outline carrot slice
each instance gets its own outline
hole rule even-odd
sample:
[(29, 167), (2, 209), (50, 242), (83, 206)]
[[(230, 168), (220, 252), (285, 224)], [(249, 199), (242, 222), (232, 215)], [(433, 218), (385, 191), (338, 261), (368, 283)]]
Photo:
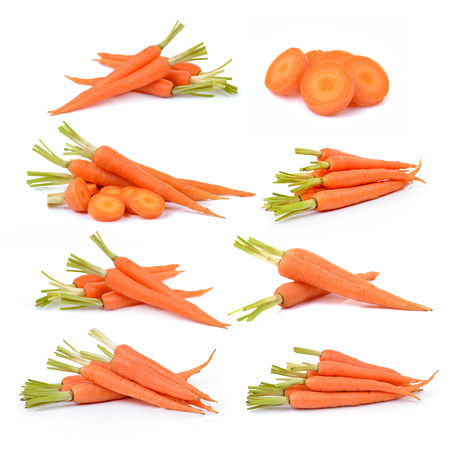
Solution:
[(279, 95), (286, 95), (299, 86), (302, 76), (308, 68), (309, 63), (306, 55), (299, 48), (290, 48), (278, 56), (269, 66), (265, 79), (265, 86), (270, 90)]
[(99, 193), (112, 195), (117, 197), (121, 197), (121, 193), (122, 187), (118, 186), (105, 186), (99, 191), (101, 192)]
[(136, 214), (132, 209), (130, 205), (130, 199), (131, 193), (135, 190), (140, 189), (134, 186), (129, 186), (121, 190), (120, 194), (120, 198), (124, 201), (127, 212), (134, 214)]
[(123, 201), (118, 197), (112, 195), (99, 193), (92, 197), (88, 207), (88, 212), (95, 220), (103, 222), (110, 222), (119, 220), (123, 216), (125, 209), (125, 205)]
[(153, 219), (159, 217), (162, 213), (165, 208), (165, 203), (164, 198), (152, 191), (147, 189), (136, 189), (131, 192), (129, 199), (130, 207), (137, 214), (141, 216), (149, 219)]
[(332, 50), (334, 51), (329, 51), (322, 54), (320, 60), (323, 61), (333, 61), (341, 63), (345, 63), (344, 62), (348, 57), (353, 56), (353, 54), (349, 52), (340, 50)]
[(77, 178), (70, 183), (66, 189), (65, 194), (67, 204), (71, 209), (79, 212), (83, 212), (87, 211), (91, 196), (89, 189), (85, 181), (81, 178)]
[(89, 190), (91, 197), (99, 192), (97, 185), (93, 183), (87, 183), (87, 186)]
[(317, 114), (328, 116), (336, 114), (346, 108), (354, 96), (355, 90), (355, 83), (349, 69), (343, 64), (332, 61), (322, 61), (308, 68), (301, 80), (300, 88), (303, 99), (310, 110)]
[(322, 56), (327, 52), (324, 52), (320, 50), (313, 50), (308, 52), (307, 51), (306, 55), (308, 58), (309, 62), (309, 66), (311, 66), (321, 61), (322, 60)]
[(359, 105), (364, 106), (373, 106), (381, 102), (385, 97), (389, 90), (389, 80), (387, 75), (383, 68), (375, 61), (365, 56), (351, 56), (345, 60), (344, 64), (350, 71), (355, 81), (355, 94), (352, 101)]

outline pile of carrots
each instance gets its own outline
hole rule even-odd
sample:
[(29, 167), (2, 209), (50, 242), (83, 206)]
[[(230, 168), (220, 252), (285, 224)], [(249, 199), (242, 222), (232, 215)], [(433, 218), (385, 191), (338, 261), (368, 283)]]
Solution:
[(161, 52), (178, 34), (185, 26), (177, 22), (165, 40), (157, 45), (152, 45), (134, 55), (121, 55), (106, 53), (100, 53), (101, 60), (95, 60), (113, 69), (111, 73), (105, 77), (86, 79), (66, 77), (79, 84), (92, 86), (58, 109), (48, 111), (53, 115), (66, 113), (86, 107), (103, 100), (131, 91), (135, 91), (164, 98), (179, 94), (185, 94), (193, 96), (214, 97), (206, 92), (212, 91), (215, 86), (229, 94), (237, 93), (237, 88), (229, 83), (230, 77), (218, 76), (224, 72), (223, 68), (227, 63), (211, 72), (202, 72), (199, 66), (189, 61), (204, 60), (207, 53), (205, 46), (201, 43), (171, 58), (161, 56)]
[(226, 329), (230, 325), (218, 321), (190, 302), (185, 299), (200, 296), (211, 290), (212, 288), (194, 291), (172, 290), (163, 281), (180, 273), (177, 263), (163, 266), (142, 267), (126, 257), (120, 257), (111, 252), (97, 232), (90, 237), (114, 264), (114, 268), (105, 270), (71, 254), (67, 264), (68, 272), (75, 272), (85, 274), (75, 278), (71, 284), (64, 284), (50, 277), (43, 272), (50, 280), (50, 285), (55, 288), (40, 291), (45, 295), (36, 301), (36, 306), (42, 308), (57, 300), (61, 300), (62, 305), (61, 309), (66, 310), (94, 307), (99, 307), (105, 310), (115, 310), (141, 304), (145, 304), (169, 311), (200, 323)]
[(377, 279), (378, 272), (371, 272), (360, 274), (353, 274), (323, 258), (304, 249), (294, 248), (287, 251), (283, 251), (250, 237), (247, 241), (238, 237), (234, 244), (235, 247), (259, 259), (275, 265), (278, 269), (279, 275), (292, 281), (279, 286), (273, 295), (234, 311), (228, 315), (241, 311), (253, 311), (239, 318), (239, 321), (245, 320), (249, 322), (256, 318), (262, 312), (278, 305), (283, 308), (289, 308), (317, 297), (332, 293), (358, 301), (386, 308), (413, 311), (431, 311), (431, 308), (407, 300), (376, 287), (367, 281)]
[(64, 341), (70, 349), (58, 346), (55, 355), (66, 360), (77, 363), (80, 367), (49, 359), (47, 369), (75, 373), (76, 375), (68, 376), (56, 383), (46, 383), (30, 379), (26, 382), (20, 395), (28, 408), (54, 403), (71, 401), (80, 404), (90, 404), (122, 399), (129, 397), (143, 401), (151, 405), (171, 410), (201, 414), (205, 413), (201, 410), (217, 413), (214, 409), (202, 401), (216, 402), (210, 396), (204, 393), (187, 381), (192, 375), (196, 374), (209, 364), (214, 352), (204, 364), (183, 372), (175, 373), (127, 345), (116, 345), (100, 331), (94, 329), (88, 334), (103, 344), (96, 346), (104, 353), (101, 355), (77, 350)]
[(274, 93), (280, 95), (287, 95), (294, 91), (300, 93), (307, 107), (313, 112), (319, 115), (329, 116), (334, 115), (348, 107), (365, 107), (380, 104), (389, 92), (389, 79), (383, 68), (375, 61), (365, 56), (354, 55), (350, 52), (339, 50), (327, 51), (315, 50), (304, 53), (299, 48), (290, 48), (279, 55), (269, 66), (265, 79), (265, 86)]
[(71, 209), (78, 212), (86, 212), (97, 221), (108, 222), (116, 221), (123, 217), (125, 213), (137, 215), (147, 219), (158, 218), (163, 212), (167, 202), (172, 202), (204, 214), (223, 218), (198, 203), (199, 201), (226, 199), (228, 195), (242, 197), (255, 196), (253, 193), (232, 189), (217, 185), (185, 179), (179, 179), (145, 165), (135, 162), (108, 146), (95, 147), (75, 132), (67, 123), (58, 128), (62, 134), (72, 140), (76, 145), (66, 144), (65, 155), (80, 156), (88, 160), (74, 159), (67, 161), (59, 157), (41, 142), (43, 146), (35, 145), (32, 150), (60, 167), (68, 169), (71, 174), (48, 172), (28, 171), (27, 175), (34, 178), (27, 180), (27, 184), (36, 187), (69, 184), (65, 192), (48, 194), (47, 207), (66, 205)]
[(298, 154), (317, 156), (317, 161), (312, 161), (311, 165), (301, 168), (299, 173), (278, 172), (275, 183), (288, 183), (294, 195), (284, 195), (273, 192), (273, 197), (266, 197), (264, 207), (266, 211), (273, 211), (277, 217), (276, 221), (311, 210), (326, 211), (338, 209), (374, 199), (401, 190), (414, 180), (426, 183), (416, 176), (422, 166), (409, 163), (364, 158), (330, 148), (325, 148), (320, 151), (298, 148), (294, 151)]
[(317, 351), (298, 347), (294, 347), (295, 353), (318, 356), (321, 360), (316, 364), (298, 364), (288, 363), (286, 369), (276, 366), (272, 366), (271, 373), (282, 376), (279, 384), (262, 383), (258, 386), (250, 386), (247, 402), (248, 409), (253, 409), (285, 405), (298, 409), (315, 409), (362, 405), (395, 400), (405, 396), (420, 400), (415, 393), (419, 391), (433, 379), (437, 372), (427, 380), (422, 380), (405, 376), (392, 369), (366, 363), (337, 351), (331, 350)]

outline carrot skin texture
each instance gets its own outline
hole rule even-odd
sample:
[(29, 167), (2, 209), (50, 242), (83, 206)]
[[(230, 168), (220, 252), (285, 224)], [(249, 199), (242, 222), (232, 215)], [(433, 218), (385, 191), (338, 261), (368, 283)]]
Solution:
[(97, 184), (101, 186), (120, 186), (125, 187), (133, 184), (113, 173), (107, 171), (91, 161), (76, 159), (70, 161), (68, 168), (69, 172), (73, 174), (76, 178), (81, 178), (88, 182)]
[(392, 369), (371, 364), (361, 361), (355, 358), (349, 356), (337, 351), (327, 349), (323, 351), (319, 361), (331, 361), (340, 362), (356, 366), (365, 368), (372, 369), (394, 373), (399, 373)]
[[(286, 283), (278, 287), (274, 293), (274, 295), (281, 295), (283, 298), (283, 302), (278, 305), (284, 308), (289, 308), (317, 297), (329, 294), (327, 291), (301, 282), (293, 281), (294, 282)], [(373, 280), (378, 276), (378, 272), (369, 272), (362, 274), (357, 274), (358, 277), (367, 280)]]
[(388, 161), (371, 159), (350, 157), (348, 156), (331, 156), (326, 161), (331, 165), (327, 170), (328, 172), (339, 171), (369, 169), (389, 169), (394, 170), (401, 169), (416, 168), (418, 165), (394, 161)]
[(85, 285), (89, 283), (98, 282), (103, 282), (104, 278), (100, 276), (91, 274), (86, 274), (78, 277), (73, 280), (73, 284), (78, 288), (84, 288)]
[(299, 281), (355, 300), (391, 308), (407, 310), (416, 309), (383, 294), (374, 291), (364, 286), (358, 285), (332, 274), (321, 268), (287, 253), (280, 261), (279, 268), (280, 275), (295, 281)]
[(112, 372), (97, 366), (88, 365), (81, 368), (81, 374), (85, 379), (119, 394), (135, 398), (151, 404), (157, 406), (167, 409), (203, 414), (201, 411), (191, 408), (182, 402), (178, 402), (167, 398), (130, 380), (128, 380)]
[(228, 195), (233, 196), (244, 197), (255, 196), (255, 194), (249, 192), (238, 190), (232, 189), (225, 187), (217, 185), (201, 182), (193, 180), (184, 179), (180, 179), (180, 180), (200, 189), (215, 195)]
[(146, 387), (162, 394), (168, 395), (179, 400), (192, 401), (198, 400), (199, 397), (186, 388), (183, 387), (169, 380), (168, 379), (147, 366), (128, 356), (123, 355), (113, 356), (111, 363), (111, 368), (116, 374), (133, 381), (142, 386)]
[(93, 161), (101, 167), (126, 179), (132, 184), (147, 189), (151, 190), (160, 195), (167, 201), (171, 201), (199, 212), (210, 215), (215, 215), (215, 214), (185, 196), (167, 184), (157, 179), (142, 169), (135, 163), (111, 148), (106, 146), (102, 146), (97, 149), (93, 156)]
[(215, 401), (206, 394), (202, 392), (189, 383), (181, 377), (166, 368), (155, 361), (136, 351), (128, 345), (123, 344), (117, 346), (114, 351), (114, 355), (124, 355), (129, 356), (135, 359), (148, 367), (152, 368), (154, 370), (169, 379), (187, 388), (197, 395), (201, 398), (208, 401)]
[(87, 186), (86, 182), (81, 178), (77, 178), (70, 183), (67, 187), (65, 191), (65, 197), (67, 205), (73, 210), (79, 212), (86, 212), (88, 208), (89, 200), (90, 202), (91, 195)]
[(100, 386), (92, 382), (85, 382), (87, 381), (73, 385), (71, 389), (73, 393), (73, 401), (79, 404), (99, 403), (108, 401), (119, 400), (124, 398), (127, 396), (114, 392), (114, 391)]
[(111, 291), (111, 289), (110, 288), (106, 286), (106, 283), (104, 281), (92, 283), (87, 283), (84, 288), (85, 290), (85, 297), (99, 299), (105, 294)]
[(73, 384), (77, 382), (86, 381), (81, 375), (72, 375), (64, 378), (63, 378), (61, 382), (62, 386), (69, 384)]
[(294, 391), (289, 396), (290, 406), (297, 409), (313, 409), (361, 405), (387, 401), (394, 400), (402, 397), (401, 395), (381, 392), (359, 392), (355, 393), (351, 392), (336, 392), (332, 393), (305, 391)]
[(185, 380), (187, 380), (192, 376), (198, 373), (205, 367), (209, 364), (215, 352), (215, 350), (214, 350), (206, 362), (192, 369), (183, 372), (179, 372), (177, 375)]

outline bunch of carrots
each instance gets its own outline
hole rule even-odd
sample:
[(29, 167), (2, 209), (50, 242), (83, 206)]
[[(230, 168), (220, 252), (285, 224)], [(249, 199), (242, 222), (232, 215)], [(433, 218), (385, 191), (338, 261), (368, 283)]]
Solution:
[(297, 409), (313, 409), (363, 405), (394, 400), (407, 396), (420, 400), (414, 393), (420, 390), (431, 381), (437, 372), (427, 380), (422, 380), (405, 376), (392, 369), (367, 363), (337, 351), (331, 350), (317, 351), (298, 347), (294, 347), (294, 352), (301, 354), (312, 355), (320, 357), (320, 361), (316, 364), (298, 364), (288, 363), (286, 368), (272, 365), (271, 373), (284, 377), (278, 378), (279, 384), (262, 383), (258, 386), (250, 386), (247, 402), (249, 409), (288, 405)]
[(354, 55), (350, 52), (339, 50), (327, 51), (315, 50), (304, 53), (299, 48), (290, 48), (279, 55), (269, 66), (265, 79), (265, 86), (274, 93), (280, 95), (287, 95), (294, 91), (300, 93), (307, 107), (313, 112), (319, 115), (330, 116), (338, 113), (348, 107), (365, 107), (380, 104), (389, 92), (389, 79), (383, 68), (375, 61), (365, 56)]
[(58, 346), (54, 355), (80, 365), (76, 366), (51, 359), (47, 363), (47, 369), (75, 373), (75, 375), (68, 376), (56, 383), (46, 383), (30, 379), (26, 382), (20, 395), (28, 408), (59, 402), (74, 402), (80, 404), (90, 404), (122, 399), (129, 397), (143, 401), (151, 405), (171, 410), (201, 414), (205, 413), (201, 410), (217, 413), (214, 409), (202, 401), (216, 402), (210, 396), (204, 393), (187, 381), (192, 375), (196, 374), (209, 364), (214, 352), (204, 364), (183, 372), (175, 373), (125, 344), (117, 345), (99, 331), (94, 329), (88, 334), (102, 344), (97, 346), (102, 351), (103, 355), (77, 350), (64, 341), (69, 348)]
[(416, 176), (422, 166), (409, 163), (364, 158), (330, 148), (325, 148), (319, 151), (299, 148), (294, 150), (298, 154), (317, 156), (317, 161), (312, 161), (311, 165), (301, 168), (299, 173), (278, 172), (275, 183), (287, 183), (291, 188), (292, 196), (273, 193), (273, 197), (266, 197), (264, 207), (266, 211), (273, 211), (277, 217), (276, 221), (311, 210), (326, 211), (338, 209), (374, 199), (401, 190), (412, 181), (425, 181)]
[(376, 287), (368, 282), (377, 278), (379, 272), (373, 272), (354, 274), (307, 250), (296, 248), (285, 251), (270, 246), (251, 237), (246, 241), (238, 236), (234, 244), (235, 247), (259, 259), (275, 265), (278, 269), (279, 275), (292, 281), (279, 286), (273, 295), (238, 309), (230, 314), (240, 311), (252, 311), (237, 319), (251, 321), (264, 311), (276, 306), (284, 308), (289, 308), (317, 297), (332, 293), (358, 301), (386, 308), (413, 311), (431, 311), (431, 308), (407, 300)]
[(167, 286), (163, 281), (180, 273), (177, 263), (163, 266), (142, 267), (126, 257), (120, 257), (111, 252), (97, 232), (91, 238), (95, 244), (114, 262), (114, 268), (105, 270), (71, 254), (67, 264), (68, 272), (75, 272), (85, 274), (75, 278), (71, 284), (64, 284), (50, 277), (43, 272), (50, 280), (51, 289), (46, 289), (41, 291), (45, 295), (37, 300), (35, 305), (42, 308), (59, 299), (62, 305), (61, 310), (67, 310), (94, 307), (98, 307), (110, 311), (141, 304), (145, 304), (169, 311), (200, 323), (226, 329), (229, 325), (215, 319), (187, 300), (187, 298), (201, 296), (213, 288), (193, 291), (174, 290)]
[(86, 79), (76, 78), (67, 76), (67, 78), (79, 84), (92, 86), (61, 107), (50, 111), (51, 115), (63, 114), (83, 108), (103, 100), (131, 91), (135, 91), (164, 98), (172, 97), (174, 95), (185, 94), (195, 96), (214, 97), (206, 92), (212, 91), (215, 86), (229, 94), (237, 93), (237, 88), (229, 83), (230, 77), (218, 76), (224, 72), (223, 67), (231, 61), (210, 72), (202, 72), (200, 67), (190, 61), (204, 60), (207, 54), (206, 47), (201, 43), (181, 53), (170, 58), (161, 56), (161, 52), (178, 34), (185, 26), (177, 21), (167, 38), (158, 45), (152, 45), (134, 55), (121, 55), (105, 53), (100, 53), (101, 60), (95, 60), (113, 69), (111, 73), (105, 77)]
[(204, 214), (223, 218), (198, 203), (199, 201), (226, 199), (230, 196), (246, 197), (256, 195), (252, 193), (188, 179), (180, 179), (129, 159), (109, 146), (95, 147), (75, 132), (67, 123), (57, 129), (77, 145), (66, 144), (65, 155), (80, 156), (88, 160), (74, 159), (67, 161), (57, 156), (41, 141), (42, 146), (36, 144), (32, 150), (52, 163), (68, 170), (70, 174), (50, 172), (27, 171), (27, 175), (34, 178), (27, 180), (27, 184), (36, 187), (69, 184), (65, 192), (48, 194), (47, 207), (66, 205), (71, 209), (78, 212), (86, 212), (97, 221), (108, 222), (116, 221), (123, 217), (125, 212), (149, 219), (158, 218), (163, 212), (167, 202), (172, 202)]

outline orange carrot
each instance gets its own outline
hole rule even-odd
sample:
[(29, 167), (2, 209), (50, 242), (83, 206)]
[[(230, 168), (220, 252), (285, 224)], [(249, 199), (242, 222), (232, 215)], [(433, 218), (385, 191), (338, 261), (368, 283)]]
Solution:
[[(341, 273), (344, 272), (347, 279), (341, 277), (316, 264), (326, 264), (326, 267), (335, 266), (317, 255), (298, 249), (293, 249), (287, 252), (276, 249), (252, 238), (248, 242), (239, 237), (234, 246), (257, 258), (273, 264), (278, 267), (278, 272), (283, 276), (294, 281), (302, 282), (348, 298), (381, 306), (397, 309), (426, 311), (430, 308), (410, 302), (401, 298), (375, 288), (367, 282), (370, 287), (366, 286), (364, 281), (350, 273), (341, 269)], [(311, 255), (312, 262), (305, 259), (302, 255)], [(350, 276), (353, 281), (348, 281)]]
[[(270, 296), (232, 312), (228, 314), (230, 315), (240, 311), (247, 311), (254, 309), (252, 312), (237, 319), (239, 321), (246, 320), (250, 322), (256, 318), (260, 314), (264, 311), (278, 305), (284, 308), (289, 308), (314, 298), (330, 293), (324, 290), (301, 282), (294, 281), (292, 282), (283, 284), (276, 289), (274, 295)], [(357, 273), (357, 276), (365, 280), (374, 280), (378, 276), (378, 272)]]
[(159, 195), (147, 189), (136, 189), (131, 192), (129, 199), (130, 209), (137, 214), (147, 219), (153, 219), (157, 218), (161, 215), (165, 208), (165, 202), (163, 198)]
[(307, 51), (306, 55), (308, 58), (309, 62), (309, 66), (311, 66), (321, 61), (322, 57), (322, 55), (326, 52), (324, 52), (320, 50), (313, 50), (308, 52)]
[(227, 188), (222, 186), (201, 182), (193, 180), (183, 179), (179, 179), (188, 184), (205, 191), (211, 194), (218, 195), (226, 195), (242, 197), (254, 196), (255, 194), (249, 192)]
[(401, 169), (416, 168), (418, 165), (396, 161), (389, 161), (373, 159), (352, 157), (350, 156), (332, 156), (324, 161), (320, 161), (304, 168), (300, 169), (300, 171), (325, 170), (329, 172), (350, 170), (371, 169), (388, 169), (392, 170)]
[(64, 193), (60, 193), (48, 194), (47, 199), (47, 206), (50, 208), (63, 205), (67, 205), (71, 209), (78, 212), (86, 212), (91, 198), (91, 194), (85, 181), (81, 178), (77, 178), (69, 184)]
[(320, 115), (331, 116), (345, 109), (353, 98), (355, 91), (355, 83), (349, 69), (342, 64), (332, 61), (321, 61), (309, 68), (303, 75), (301, 79), (300, 88), (301, 94), (306, 105), (313, 112)]
[(319, 151), (317, 150), (313, 150), (301, 148), (295, 148), (295, 154), (311, 155), (316, 156), (318, 161), (326, 161), (329, 157), (334, 156), (345, 156), (358, 157), (358, 156), (343, 152), (339, 150), (330, 148), (324, 148)]
[(198, 373), (209, 364), (216, 350), (214, 350), (206, 362), (192, 369), (183, 372), (179, 372), (177, 375), (185, 380), (187, 380), (192, 376)]
[(125, 204), (119, 197), (107, 194), (103, 194), (99, 193), (92, 197), (88, 207), (88, 212), (91, 217), (98, 221), (105, 222), (111, 222), (116, 221), (123, 217), (125, 209)]
[[(137, 89), (161, 79), (169, 72), (172, 65), (202, 56), (208, 53), (202, 43), (168, 60), (158, 57), (138, 70), (133, 71), (128, 75), (116, 80), (103, 85), (96, 84), (67, 104), (60, 108), (49, 112), (53, 115), (71, 112), (117, 95)], [(111, 75), (122, 67), (121, 65), (118, 69), (110, 74)]]
[(111, 371), (95, 365), (85, 365), (80, 368), (61, 363), (54, 360), (48, 359), (48, 367), (58, 370), (70, 371), (81, 374), (85, 379), (102, 387), (121, 395), (138, 399), (153, 405), (161, 407), (166, 409), (203, 414), (200, 410), (190, 407), (183, 402), (170, 399), (121, 376)]
[(349, 52), (340, 50), (332, 50), (334, 51), (330, 51), (324, 52), (321, 56), (321, 61), (334, 61), (340, 63), (344, 63), (345, 60), (351, 56), (353, 56), (353, 54)]
[(333, 361), (340, 362), (359, 367), (384, 371), (394, 373), (399, 373), (394, 370), (389, 368), (366, 363), (357, 359), (337, 351), (328, 349), (323, 351), (317, 351), (299, 347), (294, 347), (294, 352), (302, 354), (314, 355), (320, 357), (320, 361)]
[(106, 186), (100, 189), (100, 193), (105, 194), (113, 195), (114, 196), (121, 197), (121, 190), (124, 189), (120, 186)]
[(351, 56), (344, 61), (344, 65), (349, 69), (355, 81), (355, 92), (352, 101), (362, 106), (373, 106), (381, 102), (387, 96), (389, 89), (389, 80), (387, 75), (383, 68), (375, 61), (365, 56)]
[(270, 65), (266, 74), (265, 81), (265, 86), (270, 90), (279, 95), (286, 95), (299, 86), (303, 75), (307, 70), (309, 65), (308, 58), (302, 51), (297, 48), (290, 48), (279, 55)]

